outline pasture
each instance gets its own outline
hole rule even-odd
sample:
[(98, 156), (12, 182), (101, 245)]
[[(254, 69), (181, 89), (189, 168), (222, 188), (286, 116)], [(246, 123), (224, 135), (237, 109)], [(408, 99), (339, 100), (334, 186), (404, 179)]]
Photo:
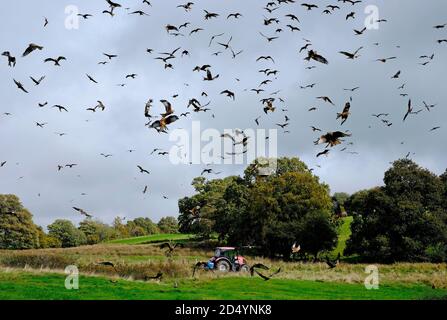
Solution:
[[(168, 236), (170, 240), (186, 241), (184, 248), (176, 249), (172, 257), (166, 257), (164, 249), (160, 249), (158, 243), (162, 236), (158, 235), (149, 237), (122, 240), (117, 243), (108, 243), (100, 245), (73, 248), (18, 251), (0, 251), (0, 299), (168, 299), (369, 299), (447, 299), (447, 266), (443, 264), (408, 264), (378, 265), (380, 276), (380, 285), (378, 290), (367, 290), (364, 285), (366, 265), (342, 262), (334, 269), (329, 269), (325, 263), (286, 262), (256, 257), (247, 256), (249, 264), (262, 263), (274, 270), (281, 268), (281, 272), (269, 281), (265, 281), (258, 277), (251, 277), (249, 273), (235, 273), (223, 274), (201, 270), (192, 278), (193, 265), (198, 261), (207, 261), (213, 254), (212, 246), (205, 248), (200, 246), (187, 235)], [(64, 268), (69, 265), (76, 265), (80, 271), (79, 290), (67, 290), (64, 285), (65, 279)], [(146, 280), (159, 272), (163, 273), (162, 281)], [(98, 265), (101, 261), (112, 261), (116, 268)], [(332, 255), (340, 250), (343, 243), (339, 244)], [(340, 228), (347, 229), (344, 223)]]

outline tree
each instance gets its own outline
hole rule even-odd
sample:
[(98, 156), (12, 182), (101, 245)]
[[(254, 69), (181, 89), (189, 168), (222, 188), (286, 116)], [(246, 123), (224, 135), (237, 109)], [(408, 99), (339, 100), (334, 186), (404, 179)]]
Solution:
[(172, 234), (177, 233), (179, 232), (179, 228), (177, 219), (174, 217), (168, 217), (161, 218), (157, 225), (161, 232), (164, 233)]
[(313, 176), (309, 171), (300, 169), (299, 171), (285, 172), (281, 174), (269, 177), (263, 180), (259, 180), (251, 187), (247, 203), (248, 207), (245, 212), (240, 236), (246, 243), (260, 246), (265, 249), (265, 254), (273, 257), (279, 254), (287, 259), (290, 255), (290, 249), (294, 241), (301, 244), (302, 251), (317, 256), (320, 251), (330, 249), (336, 245), (336, 236), (335, 227), (330, 220), (332, 204), (327, 185), (320, 184), (317, 177)]
[(75, 227), (71, 221), (67, 220), (62, 220), (60, 219), (55, 221), (55, 222), (48, 226), (49, 235), (57, 239), (61, 242), (63, 248), (72, 247), (76, 247), (87, 243), (87, 239), (84, 233), (80, 230)]
[(332, 198), (334, 205), (334, 211), (337, 216), (342, 216), (347, 214), (345, 204), (349, 198), (350, 197), (349, 194), (342, 192), (338, 192), (340, 193), (334, 193), (334, 196), (333, 194)]
[(224, 199), (223, 199), (225, 192), (230, 185), (234, 183), (235, 179), (241, 179), (238, 177), (229, 177), (222, 179), (216, 179), (208, 181), (203, 177), (198, 177), (193, 180), (192, 184), (196, 191), (196, 194), (191, 197), (186, 197), (179, 200), (179, 208), (180, 214), (179, 219), (180, 231), (186, 233), (193, 233), (201, 235), (203, 237), (210, 237), (208, 236), (221, 226), (216, 224), (216, 217), (220, 215), (219, 209), (223, 207), (224, 203)]
[(41, 227), (38, 227), (39, 247), (43, 249), (48, 248), (60, 248), (62, 245), (61, 241), (53, 236), (47, 235)]
[(350, 204), (355, 210), (354, 220), (351, 226), (352, 235), (347, 244), (346, 254), (356, 253), (360, 255), (366, 260), (382, 262), (409, 261), (437, 261), (442, 254), (440, 248), (447, 248), (447, 211), (443, 205), (445, 190), (441, 178), (414, 163), (410, 160), (405, 159), (396, 161), (391, 169), (386, 172), (384, 177), (385, 187), (376, 188), (356, 195), (354, 200), (351, 196)]
[(39, 238), (39, 229), (33, 222), (31, 213), (23, 207), (18, 197), (14, 195), (0, 195), (0, 249), (27, 249), (38, 248), (40, 247)]
[(440, 178), (444, 186), (444, 207), (447, 211), (447, 168), (445, 172), (445, 173), (440, 176)]
[(80, 223), (79, 230), (85, 235), (86, 239), (86, 243), (90, 245), (97, 244), (105, 241), (110, 240), (116, 237), (116, 232), (114, 229), (107, 225), (98, 221), (94, 221), (90, 219), (86, 219)]
[[(191, 197), (185, 198), (179, 201), (181, 230), (193, 230), (194, 226), (200, 225), (201, 232), (217, 232), (220, 241), (226, 241), (232, 245), (242, 246), (251, 245), (259, 247), (265, 255), (274, 256), (282, 255), (285, 259), (289, 258), (292, 244), (297, 241), (307, 243), (301, 247), (303, 251), (316, 255), (321, 251), (330, 249), (334, 246), (336, 238), (335, 228), (330, 218), (332, 207), (328, 186), (320, 183), (318, 177), (314, 176), (304, 163), (297, 158), (282, 158), (278, 159), (258, 159), (248, 166), (244, 173), (244, 177), (235, 176), (207, 181), (203, 178), (196, 178), (193, 182), (197, 193)], [(320, 237), (313, 236), (315, 232), (322, 233)], [(269, 170), (276, 166), (276, 171)]]
[(143, 229), (144, 233), (144, 235), (156, 234), (160, 231), (158, 227), (152, 220), (148, 218), (144, 218), (140, 217), (133, 220), (133, 223), (137, 226)]
[(126, 225), (124, 224), (123, 223), (123, 219), (119, 217), (116, 217), (113, 222), (112, 226), (115, 230), (119, 238), (126, 238), (130, 237), (130, 233)]

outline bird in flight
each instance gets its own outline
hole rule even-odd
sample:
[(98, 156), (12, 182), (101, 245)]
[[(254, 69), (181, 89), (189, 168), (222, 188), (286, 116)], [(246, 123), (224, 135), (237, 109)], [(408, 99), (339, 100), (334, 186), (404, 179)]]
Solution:
[(36, 45), (38, 44), (31, 43), (25, 50), (21, 57), (23, 57), (27, 56), (36, 50), (40, 50), (39, 51), (43, 50), (44, 47), (42, 46)]
[(140, 171), (140, 173), (150, 174), (150, 172), (142, 167), (142, 166), (139, 165), (137, 166)]
[(60, 56), (56, 58), (48, 58), (43, 61), (46, 62), (53, 62), (55, 66), (61, 66), (60, 63), (61, 61), (66, 60), (68, 59), (64, 58), (66, 57)]
[(73, 209), (80, 213), (82, 215), (83, 215), (88, 218), (92, 218), (93, 216), (89, 214), (84, 210), (80, 208), (74, 207), (73, 208)]
[(29, 93), (20, 82), (14, 79), (13, 80), (17, 87), (19, 89), (26, 93)]

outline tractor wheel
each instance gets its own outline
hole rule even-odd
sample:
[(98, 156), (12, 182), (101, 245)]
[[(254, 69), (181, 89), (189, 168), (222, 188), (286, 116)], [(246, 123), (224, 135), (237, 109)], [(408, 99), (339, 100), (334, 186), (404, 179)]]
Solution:
[(241, 266), (240, 269), (241, 272), (246, 273), (250, 271), (250, 267), (246, 264), (245, 264)]
[(217, 270), (221, 272), (229, 272), (230, 270), (230, 264), (226, 261), (224, 260), (220, 260), (222, 261), (217, 262), (216, 267)]

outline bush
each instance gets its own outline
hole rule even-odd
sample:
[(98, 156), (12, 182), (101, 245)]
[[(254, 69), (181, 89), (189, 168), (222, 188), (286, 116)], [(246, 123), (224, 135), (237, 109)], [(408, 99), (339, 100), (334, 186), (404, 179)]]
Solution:
[(75, 259), (71, 257), (61, 255), (45, 253), (43, 254), (30, 254), (23, 252), (25, 253), (21, 253), (7, 254), (1, 257), (0, 263), (4, 266), (16, 268), (23, 268), (26, 266), (33, 268), (42, 268), (61, 269), (65, 269), (67, 266), (75, 264)]

